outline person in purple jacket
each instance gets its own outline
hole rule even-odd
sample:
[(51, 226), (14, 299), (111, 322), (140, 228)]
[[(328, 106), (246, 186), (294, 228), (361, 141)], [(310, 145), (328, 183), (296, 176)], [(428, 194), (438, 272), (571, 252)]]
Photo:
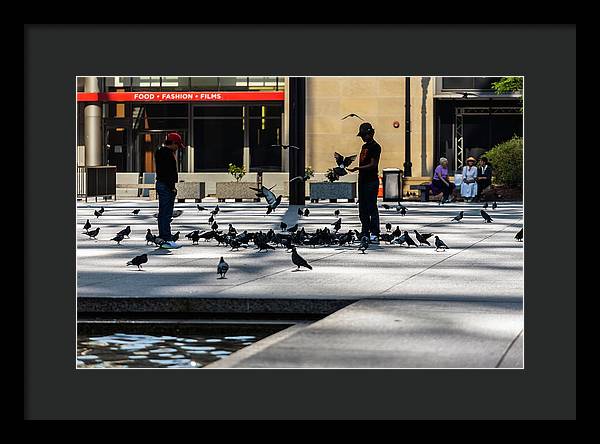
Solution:
[(433, 176), (431, 183), (431, 191), (434, 196), (440, 194), (438, 193), (443, 193), (442, 203), (450, 202), (449, 196), (453, 191), (454, 187), (454, 183), (451, 182), (448, 177), (448, 161), (445, 157), (441, 157), (439, 161), (439, 165), (435, 168)]

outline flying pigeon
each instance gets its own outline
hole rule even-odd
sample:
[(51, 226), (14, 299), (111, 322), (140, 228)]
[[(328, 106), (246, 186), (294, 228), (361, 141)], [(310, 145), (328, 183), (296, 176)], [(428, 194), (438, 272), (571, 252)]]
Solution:
[(297, 253), (297, 250), (295, 246), (292, 246), (291, 249), (292, 258), (292, 262), (298, 267), (296, 271), (300, 269), (300, 267), (304, 267), (310, 269), (308, 270), (312, 270), (312, 266), (304, 259)]
[(129, 238), (129, 234), (131, 233), (131, 228), (132, 227), (128, 226), (126, 228), (122, 230), (117, 233), (117, 236), (122, 235), (125, 237)]
[(349, 117), (354, 117), (359, 118), (359, 119), (364, 121), (365, 120), (361, 118), (361, 117), (354, 113), (351, 113), (347, 115), (342, 118), (341, 120), (344, 120)]
[(389, 233), (392, 229), (392, 224), (388, 222), (388, 223), (385, 224), (386, 231)]
[(132, 212), (133, 215), (138, 215), (140, 211), (140, 209), (134, 209)]
[(83, 228), (87, 233), (89, 230), (90, 227), (91, 229), (91, 222), (90, 224), (89, 219), (87, 219), (85, 224), (84, 224)]
[(484, 210), (483, 209), (479, 211), (482, 217), (485, 221), (485, 223), (491, 223), (493, 220), (489, 214)]
[(296, 146), (292, 145), (276, 144), (271, 145), (271, 147), (273, 147), (285, 149), (291, 148), (294, 149), (299, 150), (300, 148)]
[(304, 217), (308, 217), (310, 213), (309, 209), (307, 207), (304, 211), (303, 215)]
[(289, 183), (292, 183), (296, 181), (300, 181), (304, 182), (308, 181), (311, 177), (311, 176), (306, 174), (303, 176), (296, 176), (289, 180)]
[(342, 176), (347, 174), (346, 168), (356, 159), (357, 155), (354, 155), (345, 157), (338, 153), (334, 151), (334, 156), (337, 166), (332, 169), (338, 176)]
[(498, 206), (496, 202), (494, 201), (492, 205), (492, 209), (495, 210), (497, 207)]
[(122, 234), (118, 234), (113, 238), (110, 240), (116, 241), (119, 246), (120, 244), (120, 242), (124, 239), (124, 235)]
[(464, 215), (464, 211), (460, 211), (458, 215), (453, 218), (452, 221), (456, 221), (459, 222), (463, 219)]
[(522, 241), (523, 237), (523, 228), (521, 228), (519, 232), (516, 234), (514, 238), (518, 241)]
[(97, 228), (91, 231), (89, 231), (83, 234), (87, 235), (91, 238), (96, 239), (96, 237), (98, 234), (100, 230), (100, 227), (97, 227)]
[(141, 265), (148, 262), (148, 258), (146, 253), (143, 254), (135, 257), (131, 260), (127, 262), (127, 266), (132, 265), (136, 265), (138, 268), (138, 270), (141, 270)]
[(444, 250), (449, 248), (436, 234), (435, 238), (435, 242), (436, 250), (434, 251), (439, 251), (437, 250), (442, 249)]
[(360, 245), (358, 248), (363, 254), (365, 254), (365, 250), (368, 249), (369, 245), (370, 244), (369, 239), (366, 235), (361, 238)]
[(460, 92), (457, 94), (461, 94), (463, 99), (469, 98), (467, 97), (469, 96), (480, 97), (479, 95), (471, 92), (464, 92), (460, 93)]
[(248, 187), (257, 192), (257, 197), (264, 197), (268, 205), (267, 211), (267, 215), (269, 214), (277, 208), (281, 202), (282, 194), (276, 197), (274, 193), (268, 188), (263, 185), (260, 189), (252, 187)]
[(267, 211), (266, 215), (268, 215), (278, 207), (281, 202), (282, 198), (282, 195), (279, 195), (275, 200), (273, 204), (269, 204), (267, 208)]
[(228, 263), (221, 257), (219, 262), (217, 266), (217, 273), (221, 276), (217, 279), (226, 279), (225, 275), (228, 271), (229, 267)]

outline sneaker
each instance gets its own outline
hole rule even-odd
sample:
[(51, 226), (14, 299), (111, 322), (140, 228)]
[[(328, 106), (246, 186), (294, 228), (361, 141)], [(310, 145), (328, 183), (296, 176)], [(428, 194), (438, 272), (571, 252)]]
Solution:
[(161, 244), (161, 248), (170, 249), (176, 249), (182, 247), (173, 241), (168, 241)]
[(379, 239), (378, 236), (374, 235), (371, 235), (370, 238), (370, 242), (373, 243), (379, 243)]

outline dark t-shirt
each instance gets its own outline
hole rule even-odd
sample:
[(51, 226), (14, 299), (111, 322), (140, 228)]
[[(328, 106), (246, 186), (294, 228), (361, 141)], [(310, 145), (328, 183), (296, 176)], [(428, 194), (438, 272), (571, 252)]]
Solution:
[(155, 153), (156, 175), (156, 180), (164, 183), (175, 189), (175, 184), (178, 180), (177, 166), (174, 153), (168, 147), (161, 146)]
[(369, 164), (371, 161), (371, 159), (375, 159), (376, 163), (374, 168), (363, 171), (359, 170), (359, 182), (365, 182), (378, 180), (378, 166), (381, 153), (381, 147), (375, 140), (368, 142), (363, 145), (359, 157), (359, 166), (363, 166)]

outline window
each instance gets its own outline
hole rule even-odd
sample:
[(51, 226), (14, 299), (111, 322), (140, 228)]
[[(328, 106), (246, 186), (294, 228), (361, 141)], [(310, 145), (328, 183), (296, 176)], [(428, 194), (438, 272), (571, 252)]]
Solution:
[(500, 77), (442, 77), (442, 90), (492, 90), (492, 84), (500, 79)]

